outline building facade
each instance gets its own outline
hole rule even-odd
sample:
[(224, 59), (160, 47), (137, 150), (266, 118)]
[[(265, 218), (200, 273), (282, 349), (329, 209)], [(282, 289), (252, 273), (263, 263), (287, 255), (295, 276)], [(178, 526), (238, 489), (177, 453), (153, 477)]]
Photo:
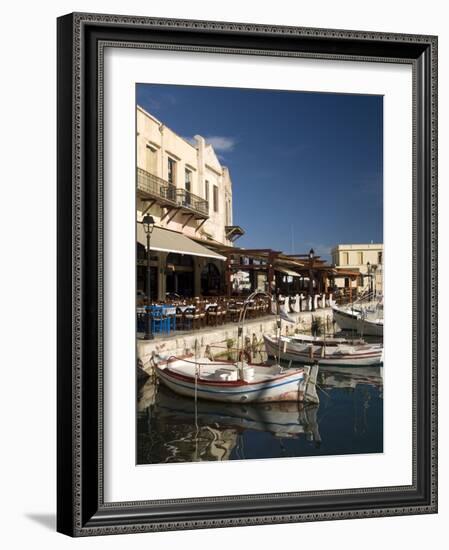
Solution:
[(331, 250), (332, 262), (337, 269), (348, 270), (356, 270), (358, 273), (358, 277), (352, 281), (347, 277), (336, 277), (335, 280), (336, 287), (343, 288), (350, 286), (372, 291), (375, 294), (383, 294), (383, 243), (373, 244), (341, 244), (337, 245)]
[(145, 237), (140, 223), (145, 213), (151, 214), (155, 222), (155, 229), (152, 235), (151, 280), (152, 298), (162, 300), (168, 293), (182, 293), (188, 296), (198, 296), (202, 294), (217, 294), (223, 291), (224, 258), (198, 243), (209, 242), (231, 246), (240, 228), (233, 226), (232, 203), (232, 184), (228, 168), (221, 165), (213, 148), (203, 137), (197, 135), (191, 142), (178, 135), (141, 107), (137, 106), (136, 118), (137, 126), (137, 264), (137, 289), (144, 292), (146, 285), (145, 269), (146, 265)]

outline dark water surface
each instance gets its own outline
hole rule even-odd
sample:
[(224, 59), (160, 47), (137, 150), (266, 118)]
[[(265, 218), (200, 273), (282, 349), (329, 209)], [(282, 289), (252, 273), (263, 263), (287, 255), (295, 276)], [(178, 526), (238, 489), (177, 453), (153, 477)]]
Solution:
[(227, 460), (367, 453), (378, 453), (383, 451), (383, 390), (382, 367), (364, 367), (348, 368), (338, 367), (321, 367), (318, 377), (320, 404), (311, 406), (294, 403), (248, 404), (225, 404), (198, 400), (196, 407), (194, 400), (179, 396), (161, 385), (157, 386), (149, 379), (138, 388), (137, 438), (137, 464), (215, 460)]

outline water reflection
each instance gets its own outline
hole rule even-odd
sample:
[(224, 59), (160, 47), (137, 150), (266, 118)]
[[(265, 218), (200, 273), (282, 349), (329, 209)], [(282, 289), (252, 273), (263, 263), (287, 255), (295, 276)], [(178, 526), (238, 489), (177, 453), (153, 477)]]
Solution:
[(155, 386), (152, 379), (143, 380), (138, 390), (137, 424), (138, 440), (137, 457), (138, 464), (177, 462), (210, 461), (289, 456), (304, 456), (382, 451), (383, 427), (382, 392), (383, 388), (382, 367), (369, 367), (347, 368), (329, 366), (320, 368), (319, 380), (320, 405), (311, 406), (295, 403), (249, 404), (232, 404), (198, 401), (179, 396), (163, 386)]
[(328, 366), (320, 367), (318, 378), (321, 388), (340, 388), (353, 389), (362, 384), (377, 388), (381, 393), (383, 388), (383, 366), (354, 367)]

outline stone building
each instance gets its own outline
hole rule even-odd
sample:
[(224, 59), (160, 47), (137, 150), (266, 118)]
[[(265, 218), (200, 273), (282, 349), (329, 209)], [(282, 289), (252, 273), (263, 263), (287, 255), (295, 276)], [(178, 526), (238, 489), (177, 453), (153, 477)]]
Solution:
[(337, 269), (357, 271), (358, 275), (357, 278), (351, 281), (349, 277), (335, 277), (335, 285), (340, 288), (347, 288), (351, 285), (365, 290), (372, 289), (373, 293), (378, 294), (383, 294), (383, 243), (373, 244), (338, 244), (331, 250), (332, 262)]
[(233, 225), (232, 192), (232, 183), (228, 169), (221, 164), (211, 144), (198, 134), (190, 141), (180, 136), (142, 108), (137, 105), (137, 175), (137, 291), (145, 291), (146, 269), (146, 237), (140, 222), (145, 213), (150, 213), (156, 222), (151, 238), (151, 286), (153, 299), (163, 300), (167, 293), (178, 293), (186, 296), (211, 295), (223, 293), (224, 257), (206, 246), (208, 242), (231, 246), (234, 240), (244, 232), (241, 228)]

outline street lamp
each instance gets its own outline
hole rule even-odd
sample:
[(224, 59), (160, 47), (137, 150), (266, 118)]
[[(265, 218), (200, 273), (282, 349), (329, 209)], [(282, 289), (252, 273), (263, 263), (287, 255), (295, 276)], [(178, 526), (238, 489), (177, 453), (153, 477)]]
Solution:
[(155, 223), (153, 217), (147, 213), (143, 218), (142, 223), (146, 234), (147, 244), (147, 286), (146, 284), (147, 296), (146, 321), (144, 339), (146, 340), (150, 340), (154, 338), (152, 331), (151, 300), (151, 258), (150, 245), (151, 235), (153, 231)]
[(309, 252), (309, 261), (310, 265), (309, 270), (309, 295), (311, 299), (311, 311), (315, 311), (314, 296), (313, 283), (314, 281), (312, 268), (315, 255), (314, 250), (312, 247)]

